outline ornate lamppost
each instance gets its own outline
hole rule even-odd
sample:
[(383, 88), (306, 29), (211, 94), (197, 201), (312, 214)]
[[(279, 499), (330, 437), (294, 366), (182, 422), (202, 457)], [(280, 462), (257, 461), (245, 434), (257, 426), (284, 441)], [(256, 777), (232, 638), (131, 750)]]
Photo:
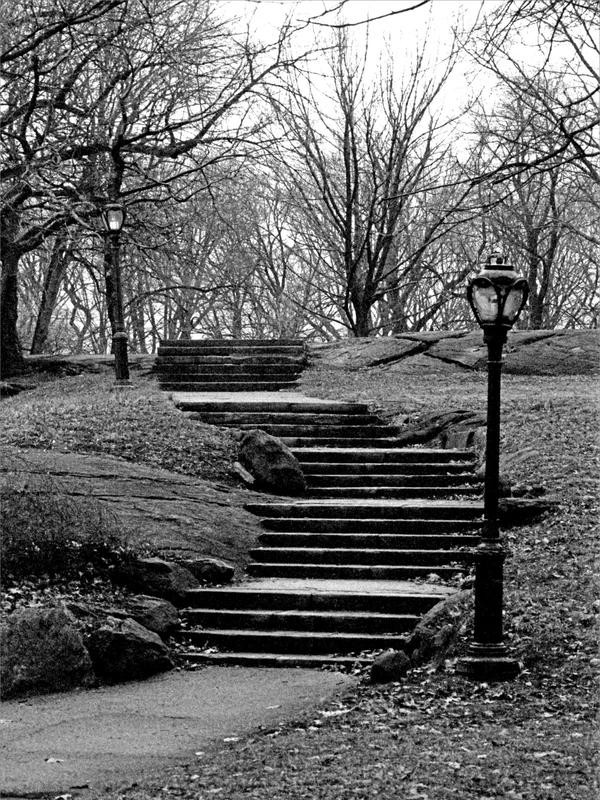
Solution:
[(475, 680), (499, 680), (515, 678), (520, 669), (517, 661), (510, 656), (503, 640), (503, 563), (506, 555), (500, 534), (498, 518), (500, 430), (500, 402), (502, 354), (508, 331), (512, 328), (527, 300), (528, 285), (526, 280), (516, 275), (512, 266), (506, 263), (501, 255), (493, 253), (488, 258), (482, 270), (468, 285), (467, 296), (477, 321), (482, 328), (488, 351), (488, 381), (484, 497), (484, 522), (481, 542), (476, 551), (475, 566), (475, 602), (474, 641), (470, 644), (467, 655), (458, 662), (457, 671)]
[(106, 262), (107, 290), (112, 294), (111, 303), (114, 317), (112, 321), (113, 329), (112, 339), (115, 362), (115, 377), (117, 386), (130, 386), (128, 358), (128, 339), (124, 324), (123, 305), (120, 266), (120, 234), (125, 218), (125, 209), (120, 203), (108, 203), (102, 207), (102, 220), (108, 236), (108, 244)]

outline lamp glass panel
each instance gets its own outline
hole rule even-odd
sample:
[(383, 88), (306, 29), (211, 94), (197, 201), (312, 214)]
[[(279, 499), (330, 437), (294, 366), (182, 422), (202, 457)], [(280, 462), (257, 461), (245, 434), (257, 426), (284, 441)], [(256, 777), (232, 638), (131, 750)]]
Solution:
[(522, 305), (525, 291), (524, 286), (518, 287), (511, 287), (507, 294), (503, 309), (503, 319), (507, 322), (514, 323), (518, 315)]
[(493, 286), (474, 286), (472, 294), (472, 299), (478, 314), (482, 322), (495, 322), (498, 316), (499, 304), (498, 294)]
[(107, 208), (105, 211), (105, 217), (107, 226), (109, 231), (117, 232), (121, 230), (124, 216), (122, 208)]

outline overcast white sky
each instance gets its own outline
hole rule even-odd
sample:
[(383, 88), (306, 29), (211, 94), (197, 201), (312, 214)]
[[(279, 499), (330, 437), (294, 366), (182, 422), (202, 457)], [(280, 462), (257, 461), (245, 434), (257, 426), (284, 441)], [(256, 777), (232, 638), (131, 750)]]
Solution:
[[(488, 14), (503, 0), (433, 0), (419, 8), (371, 22), (369, 26), (359, 25), (348, 28), (357, 51), (361, 53), (368, 36), (369, 50), (367, 80), (377, 80), (381, 59), (381, 53), (387, 45), (394, 58), (396, 71), (399, 75), (412, 61), (418, 47), (426, 41), (430, 69), (436, 64), (441, 65), (452, 44), (454, 26), (461, 23), (467, 29), (473, 25), (480, 14)], [(226, 16), (236, 17), (248, 23), (260, 39), (274, 39), (282, 24), (289, 18), (296, 23), (318, 16), (328, 9), (335, 10), (339, 3), (334, 0), (218, 0), (217, 5)], [(415, 6), (420, 0), (348, 0), (340, 11), (319, 17), (318, 22), (356, 22)], [(466, 103), (470, 94), (479, 93), (492, 84), (492, 78), (483, 70), (463, 61), (450, 80), (444, 93), (444, 105), (451, 106), (456, 103)], [(312, 25), (296, 37), (296, 47), (306, 49), (313, 45), (317, 36), (325, 40), (332, 29), (316, 25)]]

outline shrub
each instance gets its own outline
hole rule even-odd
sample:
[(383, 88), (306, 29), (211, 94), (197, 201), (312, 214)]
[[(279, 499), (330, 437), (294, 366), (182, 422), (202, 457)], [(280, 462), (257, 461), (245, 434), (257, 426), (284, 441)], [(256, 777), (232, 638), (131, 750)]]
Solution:
[(8, 477), (0, 488), (1, 520), (0, 552), (3, 582), (5, 586), (20, 580), (46, 577), (52, 580), (91, 579), (95, 577), (107, 577), (115, 565), (131, 558), (135, 554), (125, 541), (116, 519), (91, 497), (75, 498), (62, 491), (59, 483), (48, 477), (32, 480), (29, 474), (25, 483), (16, 474)]

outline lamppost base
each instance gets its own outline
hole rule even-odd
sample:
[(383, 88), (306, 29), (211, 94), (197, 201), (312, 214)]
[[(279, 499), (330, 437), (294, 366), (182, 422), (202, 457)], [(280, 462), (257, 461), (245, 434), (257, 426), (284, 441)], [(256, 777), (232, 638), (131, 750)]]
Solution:
[(486, 682), (512, 680), (521, 672), (521, 666), (517, 660), (509, 655), (504, 645), (482, 645), (474, 644), (469, 647), (468, 654), (457, 661), (456, 672), (471, 680)]

